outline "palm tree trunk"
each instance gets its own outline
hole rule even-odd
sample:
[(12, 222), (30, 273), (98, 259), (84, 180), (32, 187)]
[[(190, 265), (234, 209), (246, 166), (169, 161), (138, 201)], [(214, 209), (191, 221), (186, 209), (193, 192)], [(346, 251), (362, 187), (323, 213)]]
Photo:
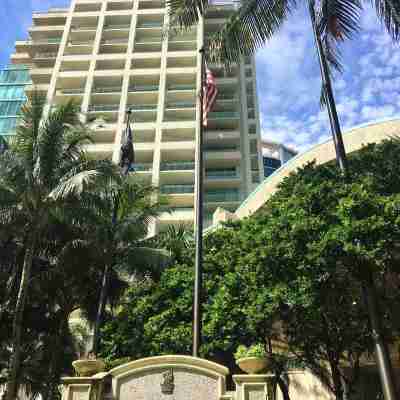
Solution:
[(31, 236), (27, 240), (27, 247), (25, 252), (22, 272), (17, 301), (14, 314), (12, 329), (12, 354), (10, 364), (10, 376), (6, 387), (7, 395), (6, 400), (15, 400), (16, 398), (19, 384), (18, 382), (21, 358), (22, 321), (30, 279), (32, 265), (36, 244), (36, 233), (32, 232)]
[(108, 278), (110, 270), (109, 265), (106, 265), (104, 269), (102, 281), (102, 285), (100, 295), (97, 314), (94, 328), (93, 341), (92, 353), (96, 356), (98, 351), (99, 343), (99, 332), (106, 301), (107, 294), (108, 288)]

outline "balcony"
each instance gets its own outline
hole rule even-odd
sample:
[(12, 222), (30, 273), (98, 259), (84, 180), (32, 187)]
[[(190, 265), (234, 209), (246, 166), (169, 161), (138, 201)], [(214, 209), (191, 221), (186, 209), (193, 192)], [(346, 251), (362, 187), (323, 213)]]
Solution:
[(194, 170), (195, 168), (195, 163), (191, 161), (185, 161), (181, 162), (169, 162), (161, 163), (160, 170), (163, 171), (175, 171)]
[(57, 53), (51, 52), (47, 52), (45, 53), (36, 53), (33, 59), (36, 60), (51, 60), (56, 58), (57, 57)]
[(166, 194), (193, 194), (194, 192), (194, 185), (189, 184), (187, 185), (174, 185), (170, 184), (172, 185), (162, 185), (160, 189), (161, 193)]
[(176, 85), (168, 85), (168, 91), (194, 91), (196, 88), (196, 86), (194, 85), (178, 84), (174, 84)]
[(111, 86), (109, 87), (97, 87), (93, 88), (92, 93), (93, 94), (98, 94), (115, 93), (120, 93), (121, 91), (121, 87), (117, 87)]
[(240, 196), (238, 191), (234, 190), (213, 190), (215, 191), (211, 191), (205, 192), (204, 198), (206, 202), (239, 202), (240, 200)]
[(117, 45), (126, 46), (128, 43), (128, 38), (122, 38), (118, 39), (104, 39), (101, 41), (101, 45)]
[(225, 112), (210, 112), (208, 115), (208, 119), (239, 119), (239, 112), (235, 112), (227, 111)]
[(68, 43), (68, 46), (91, 46), (93, 45), (93, 41), (83, 40), (77, 40), (73, 41), (69, 41)]
[(183, 40), (169, 40), (168, 45), (168, 50), (171, 51), (188, 51), (195, 50), (197, 46), (197, 41), (195, 40), (185, 40), (181, 39)]
[(147, 111), (156, 111), (157, 109), (157, 104), (142, 104), (140, 105), (129, 105), (128, 108), (129, 109), (134, 112)]
[(108, 31), (115, 30), (128, 30), (130, 29), (130, 25), (128, 24), (122, 24), (118, 25), (117, 24), (113, 25), (106, 25), (104, 26), (104, 30)]
[(97, 25), (88, 25), (86, 26), (81, 25), (77, 26), (71, 26), (71, 31), (73, 32), (90, 31), (96, 31), (97, 29)]
[(158, 91), (158, 85), (148, 85), (138, 86), (134, 85), (136, 86), (130, 86), (128, 90), (130, 92), (151, 92)]
[(152, 163), (136, 163), (131, 165), (130, 171), (139, 172), (151, 172), (152, 170)]
[(192, 109), (196, 106), (194, 102), (175, 102), (173, 103), (167, 103), (166, 105), (166, 109), (170, 110), (179, 109)]
[(104, 105), (90, 105), (88, 109), (89, 112), (110, 112), (114, 111), (114, 112), (119, 110), (119, 104), (106, 104)]
[(28, 41), (29, 44), (34, 45), (59, 45), (61, 41), (61, 38), (50, 38), (46, 39), (37, 39)]
[(146, 28), (161, 28), (163, 25), (162, 21), (149, 21), (147, 22), (140, 22), (137, 27), (137, 28), (141, 29)]
[(68, 89), (60, 89), (61, 94), (66, 95), (70, 95), (83, 94), (85, 90), (84, 88), (72, 88)]
[(239, 176), (236, 170), (234, 169), (221, 170), (223, 169), (219, 170), (206, 170), (205, 177), (209, 180), (215, 180), (226, 179), (239, 178)]

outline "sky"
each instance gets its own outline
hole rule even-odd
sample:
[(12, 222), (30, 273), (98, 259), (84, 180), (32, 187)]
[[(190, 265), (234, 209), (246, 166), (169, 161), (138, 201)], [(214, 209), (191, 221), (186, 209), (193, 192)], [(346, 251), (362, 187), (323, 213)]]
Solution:
[[(305, 9), (300, 6), (299, 10), (293, 13), (277, 35), (256, 54), (257, 83), (262, 133), (263, 138), (283, 143), (300, 151), (304, 151), (314, 145), (330, 138), (330, 133), (327, 112), (319, 107), (320, 86), (321, 82), (317, 57), (313, 41), (311, 27)], [(398, 95), (400, 88), (400, 52), (399, 45), (393, 43), (376, 17), (374, 10), (368, 7), (363, 10), (361, 22), (362, 28), (352, 41), (342, 45), (344, 70), (343, 74), (334, 76), (334, 90), (338, 113), (343, 131), (357, 125), (382, 119), (400, 116), (400, 99)], [(25, 39), (31, 23), (32, 11), (46, 10), (50, 7), (63, 7), (69, 5), (69, 0), (0, 0), (0, 68), (8, 63), (15, 41)]]

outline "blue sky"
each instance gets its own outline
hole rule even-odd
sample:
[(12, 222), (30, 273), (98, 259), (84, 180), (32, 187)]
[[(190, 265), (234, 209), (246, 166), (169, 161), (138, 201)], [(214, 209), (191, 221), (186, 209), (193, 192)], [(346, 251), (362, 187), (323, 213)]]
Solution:
[[(310, 26), (305, 10), (300, 8), (287, 22), (278, 35), (257, 53), (257, 80), (261, 118), (262, 134), (264, 138), (282, 142), (303, 151), (312, 145), (325, 140), (330, 137), (327, 113), (319, 108), (320, 76)], [(400, 99), (398, 95), (400, 87), (400, 54), (399, 45), (393, 44), (376, 18), (374, 9), (365, 8), (362, 18), (362, 30), (354, 39), (343, 46), (343, 61), (346, 68), (342, 76), (336, 76), (334, 86), (339, 116), (344, 130), (359, 124), (400, 115)], [(0, 67), (6, 65), (13, 50), (14, 40), (27, 38), (27, 30), (31, 24), (31, 15), (33, 10), (46, 10), (50, 7), (62, 7), (69, 4), (69, 0), (0, 0)]]

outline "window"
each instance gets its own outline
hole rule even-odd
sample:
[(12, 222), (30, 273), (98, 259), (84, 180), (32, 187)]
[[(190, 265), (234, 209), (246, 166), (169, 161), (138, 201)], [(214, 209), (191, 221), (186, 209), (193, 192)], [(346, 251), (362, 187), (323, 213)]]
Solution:
[(28, 83), (30, 80), (29, 71), (27, 70), (6, 70), (8, 69), (4, 70), (0, 73), (0, 83)]
[(11, 85), (8, 85), (4, 86), (0, 86), (0, 100), (18, 100), (23, 99), (25, 98), (24, 93), (24, 85), (17, 86)]
[(264, 172), (264, 176), (267, 177), (270, 175), (281, 166), (281, 161), (278, 159), (273, 158), (269, 157), (263, 157)]
[(17, 118), (1, 118), (0, 116), (0, 133), (9, 133), (15, 130)]
[(0, 116), (16, 116), (18, 113), (21, 107), (24, 103), (24, 101), (0, 101)]

